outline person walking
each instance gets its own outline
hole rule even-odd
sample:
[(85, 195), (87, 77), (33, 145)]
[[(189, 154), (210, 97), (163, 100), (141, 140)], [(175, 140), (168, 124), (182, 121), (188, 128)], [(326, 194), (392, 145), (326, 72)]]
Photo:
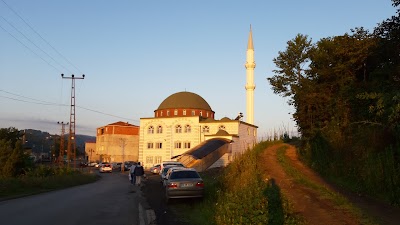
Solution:
[(134, 172), (136, 165), (134, 164), (132, 164), (129, 171), (130, 173), (130, 180), (132, 185), (135, 185), (136, 183), (136, 177), (134, 173)]
[(139, 161), (137, 165), (134, 169), (134, 174), (136, 177), (136, 185), (139, 186), (141, 185), (141, 179), (144, 174), (144, 170), (143, 165), (142, 167)]

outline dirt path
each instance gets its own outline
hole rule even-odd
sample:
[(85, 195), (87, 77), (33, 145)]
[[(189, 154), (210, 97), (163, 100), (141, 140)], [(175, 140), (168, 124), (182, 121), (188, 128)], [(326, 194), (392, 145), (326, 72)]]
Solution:
[[(268, 175), (267, 179), (273, 179), (277, 185), (281, 188), (282, 193), (286, 196), (293, 205), (294, 212), (302, 215), (308, 224), (324, 224), (328, 225), (339, 224), (364, 224), (353, 215), (338, 207), (329, 200), (321, 198), (317, 192), (309, 188), (294, 181), (293, 178), (285, 173), (277, 158), (277, 150), (286, 144), (272, 146), (265, 151), (261, 157), (264, 173)], [(366, 200), (348, 193), (341, 192), (355, 205), (364, 210), (368, 214), (380, 219), (383, 224), (400, 224), (400, 209), (387, 206), (371, 201)], [(293, 166), (309, 180), (317, 184), (322, 185), (339, 193), (338, 189), (324, 181), (321, 177), (304, 165), (298, 159), (295, 147), (287, 145), (286, 155), (290, 160), (291, 165)]]

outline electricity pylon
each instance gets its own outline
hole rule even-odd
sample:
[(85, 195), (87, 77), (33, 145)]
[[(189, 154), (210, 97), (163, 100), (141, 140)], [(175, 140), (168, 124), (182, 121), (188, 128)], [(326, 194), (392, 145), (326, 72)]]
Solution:
[(76, 121), (75, 114), (75, 79), (84, 79), (85, 75), (83, 73), (82, 77), (75, 77), (72, 73), (71, 77), (64, 77), (64, 74), (61, 74), (62, 78), (65, 79), (70, 79), (72, 80), (71, 93), (71, 104), (69, 128), (69, 134), (67, 152), (68, 167), (70, 166), (70, 162), (72, 158), (74, 161), (74, 165), (76, 165), (76, 150), (75, 129), (75, 119)]
[(60, 167), (63, 163), (65, 151), (64, 148), (65, 145), (64, 144), (65, 124), (66, 125), (70, 124), (68, 122), (66, 123), (62, 122), (58, 122), (56, 123), (61, 124), (61, 129), (60, 144), (59, 157), (59, 161)]

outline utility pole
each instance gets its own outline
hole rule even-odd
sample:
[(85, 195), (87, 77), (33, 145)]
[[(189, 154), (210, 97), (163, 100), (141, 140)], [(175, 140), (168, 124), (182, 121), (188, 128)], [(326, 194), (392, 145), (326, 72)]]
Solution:
[(60, 143), (59, 158), (59, 162), (60, 166), (62, 165), (64, 157), (65, 150), (64, 149), (65, 144), (64, 143), (65, 125), (66, 125), (70, 124), (67, 122), (68, 123), (61, 122), (57, 122), (57, 124), (61, 124), (61, 128)]
[(126, 139), (124, 138), (120, 138), (120, 145), (122, 148), (122, 159), (121, 168), (121, 172), (124, 172), (125, 164), (125, 153)]
[(76, 165), (76, 150), (75, 129), (75, 119), (76, 121), (75, 114), (75, 79), (84, 79), (85, 75), (83, 73), (82, 77), (75, 77), (72, 73), (71, 77), (64, 77), (64, 74), (61, 74), (62, 78), (65, 79), (70, 79), (72, 80), (71, 93), (71, 104), (69, 128), (69, 137), (68, 142), (67, 153), (68, 167), (70, 166), (70, 162), (72, 158), (74, 161), (74, 169)]

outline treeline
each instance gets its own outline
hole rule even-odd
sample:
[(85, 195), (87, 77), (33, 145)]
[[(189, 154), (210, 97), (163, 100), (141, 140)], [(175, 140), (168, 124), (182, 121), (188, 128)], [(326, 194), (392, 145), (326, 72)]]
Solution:
[(22, 142), (22, 138), (23, 134), (16, 128), (11, 127), (9, 128), (1, 128), (0, 131), (0, 178), (7, 177), (15, 177), (25, 173), (27, 169), (33, 168), (34, 164), (32, 159), (31, 159), (29, 154), (24, 153)]
[(352, 29), (349, 33), (337, 36), (323, 38), (315, 42), (306, 35), (299, 34), (293, 39), (287, 42), (287, 47), (285, 51), (279, 52), (274, 61), (277, 68), (273, 77), (268, 78), (274, 92), (289, 99), (288, 103), (294, 107), (295, 111), (293, 115), (303, 139), (300, 154), (307, 163), (322, 174), (338, 183), (362, 194), (372, 195), (398, 205), (400, 204), (400, 16), (399, 12), (400, 0), (392, 0), (392, 5), (398, 9), (395, 15), (378, 24), (371, 32), (361, 27)]

